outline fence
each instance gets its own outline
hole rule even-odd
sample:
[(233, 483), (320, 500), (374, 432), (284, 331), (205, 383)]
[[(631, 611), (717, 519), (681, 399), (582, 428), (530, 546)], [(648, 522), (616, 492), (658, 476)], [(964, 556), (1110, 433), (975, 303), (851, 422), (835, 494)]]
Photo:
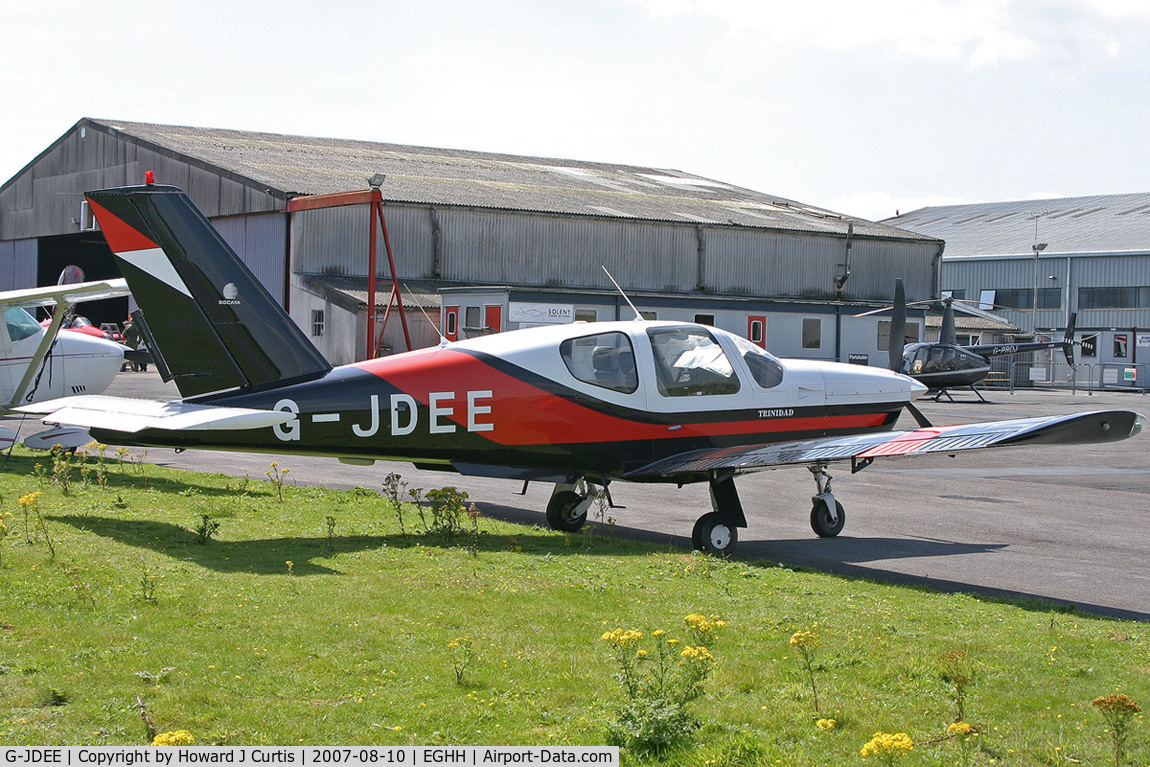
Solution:
[(984, 388), (1017, 389), (1043, 389), (1079, 391), (1084, 390), (1091, 394), (1095, 391), (1131, 391), (1145, 394), (1150, 386), (1150, 364), (1101, 363), (1069, 365), (1065, 363), (1012, 361), (1002, 370), (992, 371), (984, 383)]

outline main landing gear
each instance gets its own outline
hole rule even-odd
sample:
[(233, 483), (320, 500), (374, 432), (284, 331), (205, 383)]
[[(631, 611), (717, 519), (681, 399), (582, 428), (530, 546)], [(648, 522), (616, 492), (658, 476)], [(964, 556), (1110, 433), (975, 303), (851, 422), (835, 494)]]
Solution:
[(697, 520), (692, 533), (692, 541), (694, 549), (721, 556), (728, 556), (734, 551), (738, 540), (738, 528), (746, 528), (747, 522), (734, 483), (733, 475), (713, 476), (710, 480), (710, 492), (713, 511), (704, 515)]
[(582, 528), (586, 521), (589, 508), (594, 500), (594, 496), (584, 479), (580, 478), (574, 483), (556, 483), (546, 510), (546, 517), (549, 527), (555, 530), (567, 532), (575, 532)]

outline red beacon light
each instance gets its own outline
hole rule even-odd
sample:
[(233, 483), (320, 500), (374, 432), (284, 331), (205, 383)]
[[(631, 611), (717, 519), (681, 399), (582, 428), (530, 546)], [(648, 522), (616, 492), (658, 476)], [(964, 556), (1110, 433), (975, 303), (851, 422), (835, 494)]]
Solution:
[(154, 172), (150, 170), (145, 172), (145, 184), (150, 186), (154, 185), (155, 181), (154, 176)]

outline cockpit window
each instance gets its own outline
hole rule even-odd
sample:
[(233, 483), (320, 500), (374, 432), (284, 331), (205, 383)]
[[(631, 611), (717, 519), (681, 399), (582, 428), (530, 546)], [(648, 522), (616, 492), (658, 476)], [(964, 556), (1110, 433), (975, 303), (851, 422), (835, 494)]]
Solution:
[(28, 311), (22, 308), (9, 308), (3, 312), (5, 322), (10, 341), (14, 342), (22, 340), (36, 334), (41, 330), (41, 326)]
[(731, 394), (739, 391), (740, 385), (729, 359), (710, 333), (701, 327), (650, 328), (647, 332), (651, 342), (655, 364), (657, 385), (661, 395), (670, 397), (704, 395)]
[(620, 332), (610, 332), (570, 339), (560, 344), (560, 353), (565, 364), (572, 376), (581, 381), (624, 393), (633, 393), (637, 388), (637, 374), (632, 344), (627, 335)]
[(781, 383), (784, 375), (784, 368), (779, 360), (757, 345), (735, 335), (734, 340), (756, 383), (763, 388), (773, 388)]

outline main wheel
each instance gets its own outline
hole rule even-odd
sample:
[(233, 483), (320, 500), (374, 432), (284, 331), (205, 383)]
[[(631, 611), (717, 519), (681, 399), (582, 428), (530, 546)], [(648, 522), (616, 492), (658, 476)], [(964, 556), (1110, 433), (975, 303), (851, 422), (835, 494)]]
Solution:
[(811, 513), (811, 525), (814, 532), (820, 537), (833, 537), (838, 535), (842, 530), (845, 524), (845, 514), (844, 507), (836, 500), (837, 519), (832, 519), (827, 501), (820, 498), (814, 502)]
[(572, 491), (562, 491), (552, 496), (546, 510), (546, 517), (549, 527), (555, 530), (567, 532), (576, 532), (586, 523), (587, 510), (577, 514), (576, 509), (585, 498)]
[(720, 556), (726, 556), (732, 553), (737, 543), (737, 528), (727, 522), (723, 516), (717, 512), (709, 512), (698, 519), (693, 529), (692, 540), (695, 549)]

